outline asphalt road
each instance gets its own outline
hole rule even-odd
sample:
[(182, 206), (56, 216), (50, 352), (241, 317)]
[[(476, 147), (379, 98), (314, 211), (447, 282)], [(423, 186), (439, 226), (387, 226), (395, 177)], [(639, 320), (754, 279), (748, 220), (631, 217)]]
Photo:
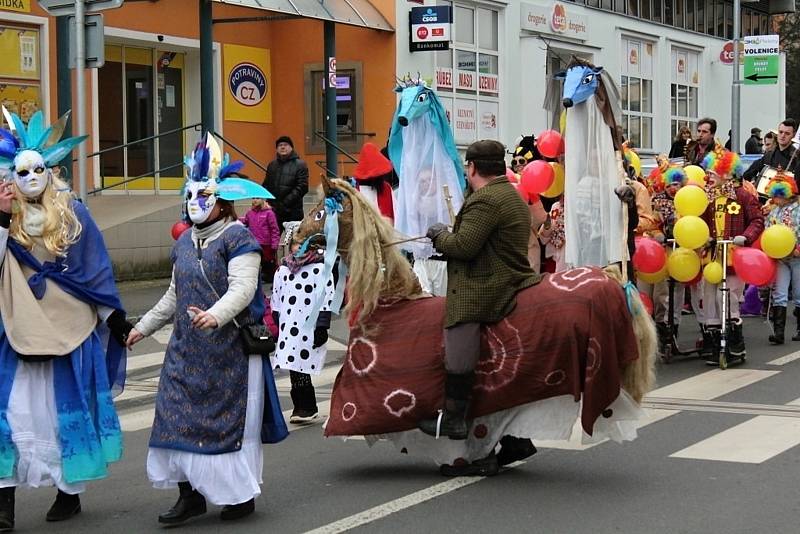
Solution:
[[(491, 478), (445, 479), (430, 461), (397, 453), (389, 444), (322, 438), (321, 425), (294, 429), (282, 444), (265, 446), (264, 486), (254, 515), (236, 523), (221, 523), (216, 506), (182, 528), (195, 532), (339, 532), (347, 530), (386, 533), (414, 532), (671, 533), (723, 533), (798, 532), (799, 502), (797, 484), (800, 461), (800, 341), (773, 348), (767, 344), (767, 327), (759, 317), (744, 320), (749, 355), (745, 365), (722, 371), (710, 368), (695, 358), (658, 366), (658, 387), (648, 398), (650, 420), (641, 427), (638, 440), (624, 444), (602, 443), (585, 449), (574, 443), (542, 444), (536, 456)], [(125, 533), (160, 531), (155, 517), (174, 503), (175, 492), (154, 490), (146, 480), (145, 461), (159, 358), (169, 331), (142, 342), (130, 357), (130, 386), (119, 403), (125, 438), (126, 455), (106, 480), (91, 483), (83, 498), (83, 514), (64, 523), (46, 524), (43, 517), (55, 493), (52, 488), (17, 492), (17, 531), (27, 532)], [(343, 356), (343, 345), (334, 343), (330, 368), (316, 381), (321, 409), (329, 395), (337, 363)], [(164, 287), (137, 288), (122, 297), (132, 314), (138, 313), (136, 302), (155, 302)], [(684, 316), (682, 343), (689, 345), (697, 332), (693, 316)], [(284, 411), (291, 409), (286, 376), (278, 376)], [(338, 322), (331, 333), (334, 341), (345, 342), (346, 329)]]

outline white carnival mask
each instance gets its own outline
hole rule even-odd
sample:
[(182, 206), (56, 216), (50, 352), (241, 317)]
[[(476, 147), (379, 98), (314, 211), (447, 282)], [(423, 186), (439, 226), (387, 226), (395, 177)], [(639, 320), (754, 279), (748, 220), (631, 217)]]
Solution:
[(51, 171), (47, 167), (41, 153), (33, 150), (23, 150), (18, 153), (14, 159), (14, 165), (13, 178), (19, 190), (26, 198), (33, 199), (38, 198), (46, 188), (50, 180)]
[(216, 196), (217, 184), (215, 180), (209, 180), (201, 182), (190, 182), (187, 184), (186, 197), (186, 202), (187, 212), (190, 219), (194, 224), (202, 224), (208, 219), (216, 204), (217, 194)]

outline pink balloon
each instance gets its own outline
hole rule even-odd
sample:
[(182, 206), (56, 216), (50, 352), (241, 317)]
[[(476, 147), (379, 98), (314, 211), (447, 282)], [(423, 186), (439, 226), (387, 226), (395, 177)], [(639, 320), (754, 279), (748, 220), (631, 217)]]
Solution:
[(526, 165), (522, 172), (520, 184), (527, 192), (539, 194), (549, 189), (555, 179), (555, 175), (552, 167), (546, 162), (542, 160), (534, 160)]
[(506, 176), (507, 178), (512, 184), (517, 182), (516, 174), (514, 173), (512, 169), (507, 167), (506, 170)]
[(666, 261), (666, 253), (663, 247), (653, 239), (637, 237), (635, 240), (635, 245), (636, 249), (632, 259), (635, 269), (647, 274), (651, 274), (659, 272), (664, 266)]
[(774, 279), (776, 272), (776, 265), (774, 260), (770, 258), (762, 251), (758, 249), (750, 247), (739, 247), (733, 250), (733, 264), (736, 274), (746, 283), (758, 286), (763, 286), (768, 284)]
[(641, 291), (639, 294), (643, 304), (649, 315), (653, 314), (654, 307), (652, 299), (646, 294)]
[(554, 130), (544, 130), (536, 139), (536, 145), (541, 155), (547, 158), (555, 158), (564, 152), (563, 138), (560, 133)]
[(522, 188), (520, 184), (515, 182), (511, 182), (511, 184), (520, 196), (521, 197), (523, 201), (527, 203), (529, 200), (529, 193)]
[(179, 237), (187, 230), (192, 226), (183, 221), (178, 221), (172, 226), (171, 230), (171, 234), (174, 240), (178, 240)]

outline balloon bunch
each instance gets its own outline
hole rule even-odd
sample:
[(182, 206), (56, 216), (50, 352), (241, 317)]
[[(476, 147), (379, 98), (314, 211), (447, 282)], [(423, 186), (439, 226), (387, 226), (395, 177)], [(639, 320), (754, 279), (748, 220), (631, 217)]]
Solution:
[[(562, 194), (564, 189), (564, 166), (560, 163), (541, 160), (533, 160), (526, 165), (519, 176), (508, 170), (506, 174), (510, 181), (515, 187), (524, 200), (532, 200), (540, 195), (550, 198), (555, 198)], [(563, 138), (559, 133), (553, 130), (545, 130), (536, 139), (536, 146), (540, 154), (547, 158), (556, 158), (563, 154), (564, 148)]]

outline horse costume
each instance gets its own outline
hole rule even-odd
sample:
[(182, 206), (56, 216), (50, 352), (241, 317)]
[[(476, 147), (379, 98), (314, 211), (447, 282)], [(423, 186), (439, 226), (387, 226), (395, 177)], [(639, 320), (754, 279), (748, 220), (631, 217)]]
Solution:
[[(435, 92), (419, 80), (406, 79), (395, 90), (401, 94), (399, 104), (392, 123), (389, 141), (389, 156), (400, 179), (395, 210), (395, 227), (401, 234), (411, 236), (424, 235), (429, 227), (436, 223), (452, 224), (452, 219), (462, 206), (465, 186), (464, 171), (445, 111)], [(415, 270), (427, 292), (437, 295), (443, 294), (446, 283), (446, 265), (445, 261), (429, 260), (435, 254), (431, 242), (406, 242), (402, 247), (413, 255), (415, 262)], [(445, 194), (445, 186), (449, 197), (449, 204)]]
[(615, 192), (616, 187), (625, 185), (625, 173), (621, 156), (621, 139), (614, 133), (621, 118), (618, 90), (610, 76), (605, 76), (603, 68), (575, 58), (564, 72), (557, 74), (555, 78), (564, 80), (562, 103), (566, 109), (565, 164), (565, 261), (568, 266), (575, 267), (590, 265), (603, 266), (631, 259), (626, 240), (627, 214)]
[(325, 436), (366, 436), (370, 444), (384, 437), (406, 452), (430, 455), (438, 464), (453, 465), (475, 462), (490, 455), (502, 436), (537, 439), (568, 439), (578, 418), (587, 439), (634, 440), (636, 421), (642, 414), (639, 403), (652, 384), (655, 347), (655, 329), (632, 285), (621, 288), (617, 277), (596, 268), (581, 268), (545, 277), (539, 284), (518, 292), (516, 309), (500, 322), (482, 328), (482, 358), (477, 367), (471, 407), (469, 436), (465, 441), (437, 440), (416, 429), (419, 421), (436, 413), (443, 403), (445, 299), (424, 295), (407, 262), (393, 245), (397, 233), (348, 182), (323, 180), (326, 197), (303, 221), (294, 237), (299, 244), (324, 231), (330, 256), (340, 255), (342, 264), (350, 265), (347, 311), (352, 325), (346, 359), (333, 387), (330, 417), (325, 428)]

